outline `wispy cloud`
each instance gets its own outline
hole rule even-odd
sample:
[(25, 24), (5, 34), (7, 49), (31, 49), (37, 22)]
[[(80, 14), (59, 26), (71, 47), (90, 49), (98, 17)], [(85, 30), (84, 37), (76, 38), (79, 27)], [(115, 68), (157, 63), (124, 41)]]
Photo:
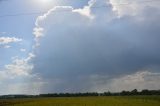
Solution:
[(21, 52), (25, 52), (27, 50), (25, 49), (20, 49)]
[(6, 45), (3, 47), (7, 49), (10, 48), (12, 47), (9, 45)]
[(5, 32), (0, 32), (1, 35), (2, 33), (2, 35), (7, 33)]
[(0, 44), (6, 44), (18, 42), (22, 41), (22, 39), (14, 37), (0, 37)]

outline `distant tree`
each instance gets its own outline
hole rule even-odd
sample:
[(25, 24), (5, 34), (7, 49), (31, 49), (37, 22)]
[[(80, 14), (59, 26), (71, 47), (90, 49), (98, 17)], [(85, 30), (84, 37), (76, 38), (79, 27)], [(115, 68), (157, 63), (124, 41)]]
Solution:
[(108, 92), (104, 92), (103, 95), (106, 96), (111, 96), (111, 94), (108, 90)]
[(141, 91), (141, 95), (149, 95), (150, 93), (151, 92), (147, 89), (145, 89)]
[(132, 96), (133, 95), (138, 95), (138, 91), (139, 90), (135, 89), (130, 92)]
[(123, 90), (123, 91), (119, 94), (123, 96), (130, 95), (130, 92), (128, 91)]

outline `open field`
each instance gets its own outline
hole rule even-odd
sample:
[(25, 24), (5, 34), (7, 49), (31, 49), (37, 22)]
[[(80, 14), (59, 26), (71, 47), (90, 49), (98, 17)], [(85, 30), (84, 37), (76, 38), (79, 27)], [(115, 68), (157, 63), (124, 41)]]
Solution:
[(52, 98), (40, 98), (22, 99), (14, 99), (0, 100), (0, 106), (160, 106), (160, 96), (122, 96), (110, 96), (108, 97), (70, 97)]

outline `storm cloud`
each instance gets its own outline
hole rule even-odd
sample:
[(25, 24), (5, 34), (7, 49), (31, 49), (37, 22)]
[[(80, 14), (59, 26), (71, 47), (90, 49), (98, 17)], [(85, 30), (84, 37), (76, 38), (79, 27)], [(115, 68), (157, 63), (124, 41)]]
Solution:
[[(153, 5), (143, 5), (143, 8), (139, 3), (140, 10), (138, 11), (136, 10), (134, 14), (129, 15), (129, 13), (125, 14), (121, 14), (123, 9), (119, 13), (119, 9), (115, 7), (107, 0), (91, 0), (88, 5), (81, 9), (73, 9), (72, 7), (64, 6), (55, 7), (42, 16), (37, 17), (36, 26), (34, 29), (34, 32), (37, 45), (34, 50), (35, 57), (33, 60), (34, 70), (33, 68), (33, 73), (38, 75), (42, 80), (44, 84), (41, 88), (41, 92), (47, 93), (50, 92), (80, 92), (93, 91), (102, 92), (106, 90), (118, 91), (132, 88), (128, 88), (128, 84), (118, 84), (118, 77), (120, 81), (127, 80), (128, 76), (133, 76), (139, 75), (143, 77), (145, 72), (144, 84), (146, 85), (138, 87), (141, 83), (133, 81), (132, 77), (129, 79), (132, 85), (133, 84), (137, 86), (131, 86), (140, 89), (157, 89), (160, 85), (160, 84), (151, 87), (150, 83), (146, 83), (151, 79), (157, 83), (159, 82), (154, 78), (154, 73), (159, 73), (160, 56), (160, 41), (159, 43), (160, 35), (160, 26), (159, 22), (160, 16), (159, 8)], [(155, 78), (159, 78), (159, 74)], [(116, 87), (118, 89), (112, 89)]]

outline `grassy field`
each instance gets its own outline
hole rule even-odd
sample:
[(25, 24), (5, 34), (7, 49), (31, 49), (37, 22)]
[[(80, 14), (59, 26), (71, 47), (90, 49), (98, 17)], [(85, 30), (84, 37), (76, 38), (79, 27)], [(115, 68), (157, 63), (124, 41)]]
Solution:
[(111, 96), (113, 97), (72, 97), (54, 98), (44, 98), (20, 99), (16, 99), (0, 100), (0, 106), (160, 106), (160, 96), (135, 96), (129, 97), (125, 96), (121, 97), (117, 97)]

